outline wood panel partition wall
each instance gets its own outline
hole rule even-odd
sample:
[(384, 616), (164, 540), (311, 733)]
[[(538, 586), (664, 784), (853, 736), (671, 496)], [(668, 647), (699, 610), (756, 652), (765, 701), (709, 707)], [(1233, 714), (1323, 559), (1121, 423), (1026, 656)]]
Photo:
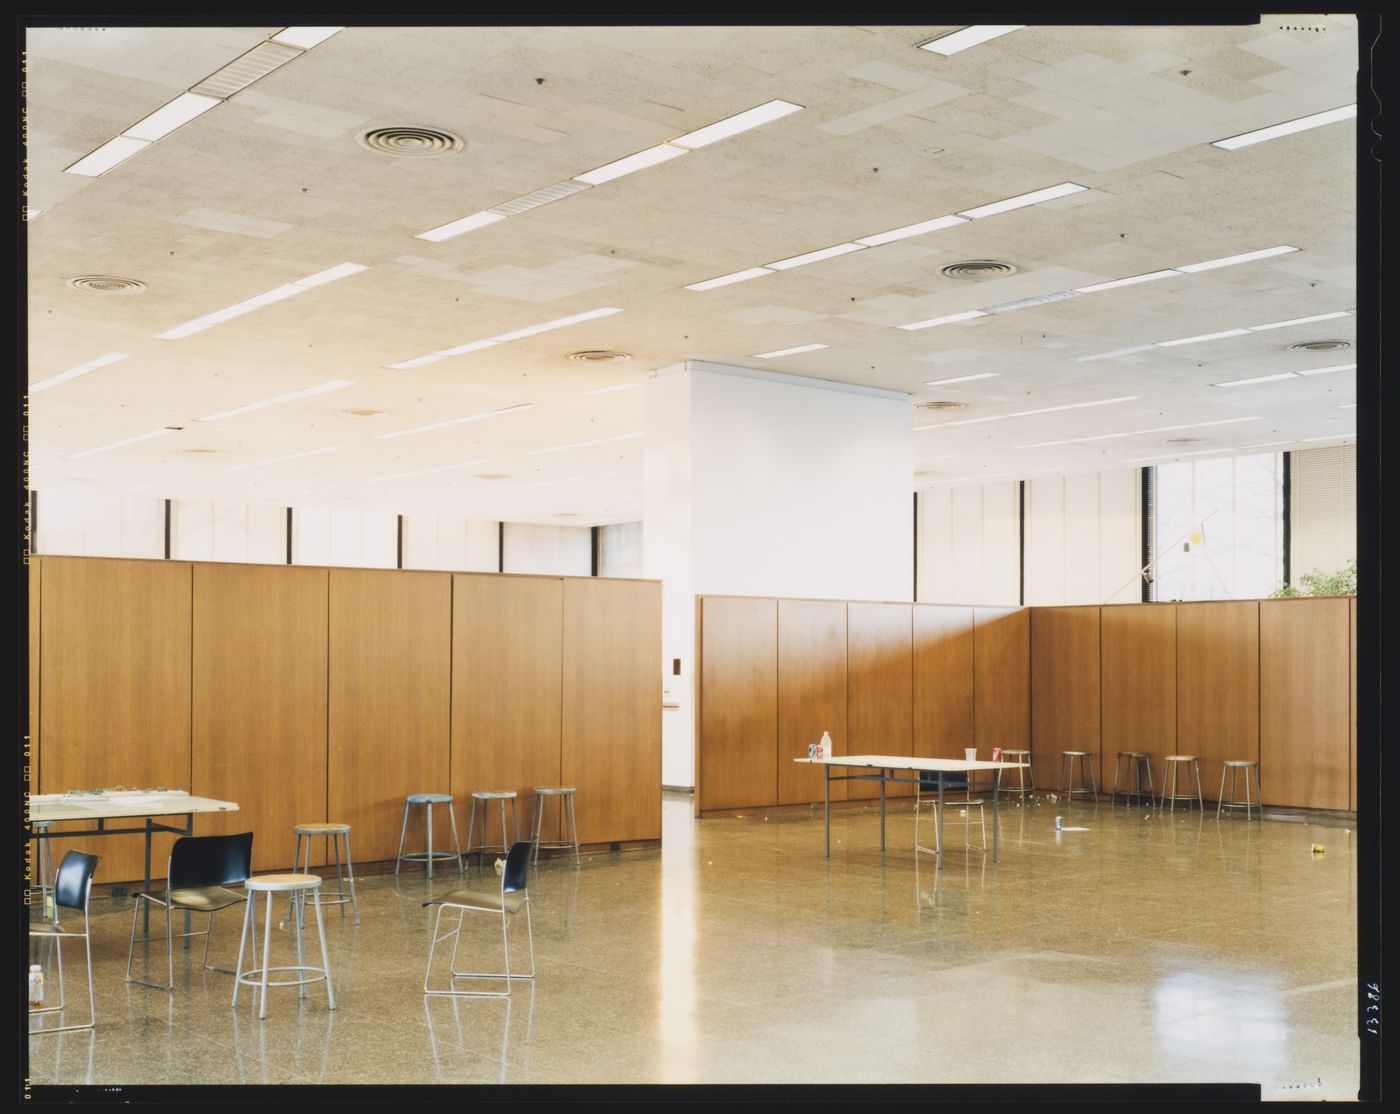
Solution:
[[(459, 816), (469, 820), (471, 791), (498, 789), (515, 791), (519, 827), (528, 838), (535, 786), (561, 785), (561, 747), (563, 580), (545, 577), (458, 574), (453, 576), (451, 790), (461, 805)], [(541, 831), (543, 841), (559, 840), (557, 808), (547, 810), (549, 829)], [(500, 806), (490, 806), (490, 839), (498, 840)]]
[[(1117, 751), (1147, 752), (1152, 773), (1150, 784), (1156, 789), (1165, 756), (1177, 752), (1177, 610), (1173, 604), (1144, 604), (1101, 607), (1102, 748), (1106, 785), (1111, 791)], [(1124, 762), (1124, 786), (1137, 786)], [(1145, 770), (1141, 775), (1143, 787), (1150, 785)]]
[[(1200, 776), (1204, 794), (1213, 798), (1219, 787), (1223, 759), (1259, 759), (1259, 601), (1215, 601), (1211, 603), (1177, 603), (1178, 753), (1196, 755), (1200, 760)], [(1270, 794), (1269, 772), (1260, 766), (1264, 801), (1279, 804)], [(1185, 769), (1177, 775), (1184, 780)]]
[[(61, 793), (71, 789), (110, 786), (184, 788), (190, 784), (191, 565), (186, 562), (44, 557), (41, 608), (40, 695), (42, 731), (41, 793)], [(65, 849), (76, 847), (101, 855), (96, 881), (126, 880), (143, 877), (143, 840), (123, 837), (94, 840), (64, 840), (54, 846), (56, 865)], [(173, 836), (159, 834), (152, 842), (152, 870), (163, 874)], [(64, 824), (63, 829), (89, 830), (92, 824)]]
[(1273, 804), (1335, 809), (1350, 808), (1349, 603), (1344, 598), (1267, 600), (1260, 602), (1260, 720), (1259, 753), (1264, 799)]
[(1349, 751), (1350, 778), (1349, 809), (1353, 811), (1357, 809), (1357, 624), (1357, 601), (1354, 596), (1349, 602), (1350, 652)]
[[(835, 755), (847, 754), (848, 689), (847, 682), (847, 606), (841, 601), (777, 600), (778, 730), (776, 757), (778, 804), (798, 804), (824, 799), (823, 772), (816, 767), (795, 763), (790, 759), (804, 755), (808, 744), (819, 741), (824, 730), (830, 734)], [(831, 800), (846, 800), (847, 782), (835, 782), (830, 786)]]
[(704, 597), (701, 602), (702, 655), (699, 718), (701, 733), (706, 742), (703, 755), (697, 747), (698, 770), (696, 808), (701, 811), (771, 804), (778, 799), (778, 605), (776, 600), (729, 597)]
[[(1087, 751), (1100, 787), (1111, 775), (1112, 756), (1101, 753), (1101, 703), (1100, 610), (1099, 606), (1039, 607), (1031, 610), (1031, 656), (1032, 750), (1036, 785), (1048, 789), (1058, 785), (1062, 750)], [(1074, 760), (1075, 779), (1094, 783), (1081, 769), (1082, 761)]]
[[(254, 831), (254, 870), (263, 873), (292, 865), (295, 824), (326, 821), (327, 644), (328, 571), (322, 568), (198, 563), (193, 568), (193, 608), (191, 794), (238, 802), (240, 812), (197, 817), (195, 830), (202, 835)], [(358, 827), (351, 836), (352, 858), (363, 858)], [(312, 845), (312, 863), (324, 863), (324, 839)]]
[[(449, 792), (449, 754), (451, 573), (334, 569), (329, 570), (329, 710), (327, 767), (327, 820), (351, 824), (354, 856), (363, 861), (394, 859), (399, 845), (405, 795), (418, 792)], [(423, 807), (412, 810), (405, 847), (424, 848)], [(450, 847), (446, 818), (436, 809), (434, 847)]]
[(914, 605), (912, 627), (913, 717), (913, 754), (920, 757), (963, 758), (966, 747), (974, 745), (974, 616), (971, 608), (933, 605)]
[(974, 744), (981, 753), (989, 756), (993, 747), (1008, 749), (1030, 749), (1030, 662), (1029, 609), (976, 607), (974, 611)]
[[(28, 701), (26, 781), (25, 788), (31, 794), (38, 793), (40, 752), (39, 739), (39, 665), (41, 624), (40, 619), (41, 594), (40, 590), (41, 560), (31, 557), (26, 560), (28, 576), (27, 594), (28, 604)], [(26, 877), (31, 881), (38, 864), (38, 841), (30, 841), (30, 856)]]
[(654, 581), (570, 578), (564, 580), (561, 773), (564, 784), (575, 786), (578, 836), (583, 843), (659, 840), (661, 833), (661, 681), (655, 665), (662, 659), (660, 584)]
[[(912, 623), (911, 604), (851, 602), (847, 604), (848, 650), (848, 709), (847, 754), (879, 754), (909, 756), (913, 754)], [(874, 781), (847, 781), (847, 799), (880, 797), (881, 783)], [(888, 783), (883, 787), (887, 796), (912, 796), (913, 785)]]

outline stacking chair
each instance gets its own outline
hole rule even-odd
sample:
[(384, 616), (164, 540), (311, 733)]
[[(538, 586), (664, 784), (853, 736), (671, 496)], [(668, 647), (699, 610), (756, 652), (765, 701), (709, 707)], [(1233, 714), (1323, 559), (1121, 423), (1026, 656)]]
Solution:
[[(84, 1024), (28, 1029), (31, 1035), (89, 1029), (95, 1026), (95, 1011), (90, 932), (88, 915), (92, 877), (100, 857), (71, 849), (65, 854), (54, 880), (55, 921), (31, 924), (29, 931), (30, 938), (53, 939), (55, 944), (59, 999), (58, 1004), (31, 1010), (30, 1015), (62, 1011), (64, 1007), (64, 983), (61, 944), (63, 938), (84, 938), (86, 951), (89, 997), (89, 1021)], [(60, 930), (57, 920), (61, 907), (82, 912), (83, 928), (81, 932)]]
[[(231, 835), (182, 837), (173, 844), (166, 876), (166, 889), (163, 893), (141, 892), (134, 903), (126, 980), (169, 991), (173, 991), (173, 939), (202, 935), (206, 937), (203, 961), (204, 968), (230, 974), (237, 972), (211, 966), (208, 962), (209, 941), (215, 912), (246, 900), (246, 895), (224, 887), (245, 882), (250, 876), (253, 832)], [(143, 901), (162, 906), (165, 910), (168, 967), (168, 984), (160, 984), (133, 977), (131, 973), (138, 915)], [(209, 914), (205, 930), (173, 934), (172, 914), (175, 909)]]
[[(428, 995), (484, 997), (507, 997), (511, 991), (511, 980), (535, 978), (535, 964), (526, 875), (534, 844), (530, 841), (516, 841), (508, 852), (498, 892), (466, 890), (453, 891), (423, 902), (424, 907), (438, 905), (433, 928), (433, 935), (424, 982), (424, 993)], [(503, 969), (498, 972), (462, 972), (457, 970), (457, 955), (466, 911), (477, 911), (500, 915), (503, 938)], [(524, 909), (525, 913), (530, 955), (529, 973), (514, 974), (510, 972), (508, 931), (508, 918)], [(429, 989), (435, 946), (449, 937), (454, 939), (449, 967), (451, 978), (446, 989)], [(452, 981), (461, 978), (505, 980), (504, 991), (470, 991), (453, 989)], [(457, 926), (446, 933), (438, 933), (444, 908), (455, 908), (459, 913)]]
[[(945, 807), (957, 807), (964, 810), (965, 830), (965, 847), (983, 851), (987, 849), (984, 813), (982, 807), (985, 799), (972, 797), (973, 788), (969, 774), (961, 774), (943, 778)], [(919, 834), (920, 806), (925, 803), (932, 803), (937, 813), (938, 788), (936, 779), (921, 776), (916, 790), (914, 839), (916, 854), (920, 851), (940, 855), (942, 849), (938, 839), (938, 818), (935, 814), (935, 846), (930, 848), (921, 844)], [(978, 818), (981, 835), (981, 847), (970, 844), (970, 824), (974, 809)], [(951, 797), (949, 792), (963, 791), (961, 797)]]

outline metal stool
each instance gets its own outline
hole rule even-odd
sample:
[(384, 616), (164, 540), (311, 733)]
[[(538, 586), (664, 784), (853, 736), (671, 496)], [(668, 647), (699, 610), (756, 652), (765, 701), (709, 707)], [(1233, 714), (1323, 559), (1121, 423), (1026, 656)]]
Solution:
[[(1164, 786), (1160, 806), (1165, 806), (1169, 799), (1172, 803), (1171, 810), (1174, 811), (1175, 800), (1179, 799), (1189, 802), (1194, 800), (1203, 812), (1198, 756), (1189, 755), (1169, 755), (1164, 757)], [(1189, 763), (1190, 770), (1194, 773), (1197, 790), (1194, 796), (1189, 791), (1189, 779), (1187, 788), (1188, 793), (1178, 793), (1178, 772), (1182, 765)], [(1168, 780), (1170, 776), (1170, 794), (1168, 790)]]
[[(427, 878), (432, 879), (434, 861), (438, 859), (456, 859), (459, 873), (463, 872), (462, 854), (458, 840), (451, 794), (433, 793), (418, 793), (406, 797), (400, 843), (396, 860), (395, 875), (399, 873), (401, 860), (425, 862)], [(404, 854), (403, 848), (410, 808), (418, 803), (426, 806), (426, 851)], [(433, 851), (432, 808), (433, 804), (446, 804), (455, 853)]]
[[(41, 919), (46, 922), (51, 920), (56, 927), (58, 920), (58, 911), (54, 898), (53, 873), (49, 838), (36, 838), (37, 848), (33, 867), (37, 872), (37, 884), (30, 886), (30, 890), (38, 892), (41, 904)], [(31, 826), (35, 833), (47, 832), (51, 825), (51, 821), (34, 821)]]
[[(1024, 768), (1017, 768), (1018, 783), (1016, 786), (1002, 785), (1000, 791), (1005, 794), (1015, 793), (1022, 797), (1035, 793), (1034, 772), (1031, 763), (1031, 752), (1027, 750), (1003, 750), (1001, 756), (1003, 761), (1025, 763)], [(1029, 774), (1029, 786), (1025, 783)]]
[[(501, 855), (506, 855), (512, 843), (518, 840), (519, 832), (515, 801), (518, 794), (513, 790), (480, 790), (471, 792), (472, 806), (469, 816), (468, 843), (464, 856), (470, 863), (470, 857), (474, 850), (483, 855), (489, 850), (495, 850), (495, 845), (487, 845), (485, 841), (488, 827), (491, 801), (499, 801), (501, 808), (501, 821), (502, 843), (499, 848)], [(482, 808), (481, 845), (473, 844), (473, 835), (479, 804)], [(506, 831), (506, 802), (510, 803), (511, 825), (515, 833), (515, 840)]]
[[(1090, 795), (1097, 800), (1097, 788), (1091, 752), (1083, 751), (1062, 751), (1061, 756), (1058, 795), (1071, 801), (1075, 794)], [(1074, 763), (1077, 758), (1081, 765), (1080, 771), (1081, 777), (1086, 768), (1090, 776), (1092, 788), (1076, 785), (1074, 778)]]
[[(338, 888), (334, 891), (323, 891), (329, 900), (320, 901), (322, 905), (338, 905), (351, 904), (356, 926), (360, 923), (358, 913), (349, 843), (350, 825), (342, 823), (308, 823), (293, 826), (296, 839), (292, 868), (307, 874), (312, 873), (310, 864), (312, 837), (323, 836), (329, 839), (336, 866)], [(342, 868), (340, 847), (342, 838), (344, 843), (344, 873)], [(347, 880), (349, 889), (345, 889)], [(305, 849), (303, 854), (303, 837)]]
[[(1246, 809), (1247, 820), (1251, 818), (1250, 807), (1258, 807), (1262, 822), (1262, 794), (1259, 782), (1259, 762), (1255, 760), (1226, 760), (1223, 764), (1221, 786), (1218, 799), (1217, 818), (1221, 815), (1222, 810), (1227, 809), (1235, 810), (1241, 807)], [(1242, 805), (1236, 801), (1236, 771), (1241, 769), (1245, 771), (1245, 800)], [(1230, 798), (1227, 803), (1224, 795), (1226, 770), (1230, 773)], [(1249, 783), (1251, 770), (1255, 780), (1255, 800), (1251, 802), (1249, 792)]]
[[(537, 863), (539, 850), (542, 846), (551, 849), (566, 849), (572, 846), (575, 863), (580, 861), (579, 845), (577, 835), (574, 807), (575, 787), (547, 787), (535, 786), (534, 791), (533, 817), (531, 831), (534, 844), (533, 861)], [(567, 814), (567, 823), (572, 841), (551, 841), (541, 842), (540, 837), (545, 803), (550, 797), (559, 801), (561, 824)]]
[[(299, 997), (305, 997), (307, 984), (320, 981), (326, 982), (330, 1010), (335, 1008), (319, 895), (322, 880), (316, 874), (282, 873), (249, 878), (244, 883), (248, 895), (235, 980), (233, 1004), (236, 1008), (240, 985), (252, 985), (261, 988), (259, 1018), (266, 1018), (266, 994), (270, 986), (299, 986)], [(291, 927), (296, 937), (296, 965), (270, 965), (270, 940), (273, 917), (272, 906), (274, 894), (289, 893), (296, 907)], [(313, 897), (323, 964), (319, 967), (303, 964), (302, 933), (306, 895), (308, 891)], [(243, 960), (250, 931), (253, 939), (253, 957), (256, 962), (256, 893), (267, 893), (265, 917), (262, 966), (244, 971)], [(300, 972), (299, 977), (272, 981), (268, 980), (269, 972)]]
[(1134, 790), (1123, 789), (1124, 797), (1135, 796), (1140, 804), (1143, 796), (1141, 792), (1142, 768), (1146, 766), (1149, 789), (1147, 796), (1149, 803), (1155, 803), (1155, 789), (1153, 785), (1149, 755), (1144, 752), (1116, 752), (1115, 776), (1110, 805), (1116, 804), (1116, 797), (1119, 791), (1118, 786), (1122, 762), (1126, 759), (1130, 762), (1130, 768), (1135, 785)]

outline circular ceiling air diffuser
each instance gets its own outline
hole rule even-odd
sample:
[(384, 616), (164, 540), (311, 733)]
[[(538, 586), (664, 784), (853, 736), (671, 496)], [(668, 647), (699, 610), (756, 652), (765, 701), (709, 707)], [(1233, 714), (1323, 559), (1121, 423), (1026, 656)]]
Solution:
[(630, 354), (617, 351), (605, 350), (584, 350), (571, 353), (567, 357), (570, 361), (593, 363), (619, 363), (628, 361), (632, 358)]
[(106, 294), (135, 294), (147, 290), (146, 284), (134, 279), (110, 276), (86, 275), (68, 279), (68, 286), (81, 291)]
[(1328, 352), (1351, 348), (1351, 343), (1347, 341), (1338, 339), (1324, 340), (1300, 342), (1288, 346), (1289, 350), (1303, 352)]
[(928, 410), (954, 410), (967, 408), (967, 404), (962, 402), (947, 400), (938, 400), (918, 403), (916, 408)]
[(370, 150), (389, 155), (405, 157), (429, 157), (458, 152), (465, 148), (465, 143), (458, 135), (434, 128), (398, 126), (372, 129), (361, 134), (358, 138), (360, 144)]
[(946, 277), (961, 279), (971, 279), (995, 277), (1017, 273), (1019, 269), (1014, 265), (1003, 261), (983, 260), (969, 260), (955, 263), (942, 267), (940, 273)]

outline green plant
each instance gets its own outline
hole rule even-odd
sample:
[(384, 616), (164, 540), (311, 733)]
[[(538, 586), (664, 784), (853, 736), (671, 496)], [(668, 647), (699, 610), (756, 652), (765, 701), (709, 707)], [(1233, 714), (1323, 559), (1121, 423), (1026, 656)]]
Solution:
[(1328, 574), (1316, 569), (1299, 577), (1297, 587), (1287, 581), (1271, 594), (1270, 598), (1288, 598), (1304, 596), (1334, 596), (1355, 595), (1357, 591), (1357, 574), (1356, 559), (1354, 558), (1340, 569)]

